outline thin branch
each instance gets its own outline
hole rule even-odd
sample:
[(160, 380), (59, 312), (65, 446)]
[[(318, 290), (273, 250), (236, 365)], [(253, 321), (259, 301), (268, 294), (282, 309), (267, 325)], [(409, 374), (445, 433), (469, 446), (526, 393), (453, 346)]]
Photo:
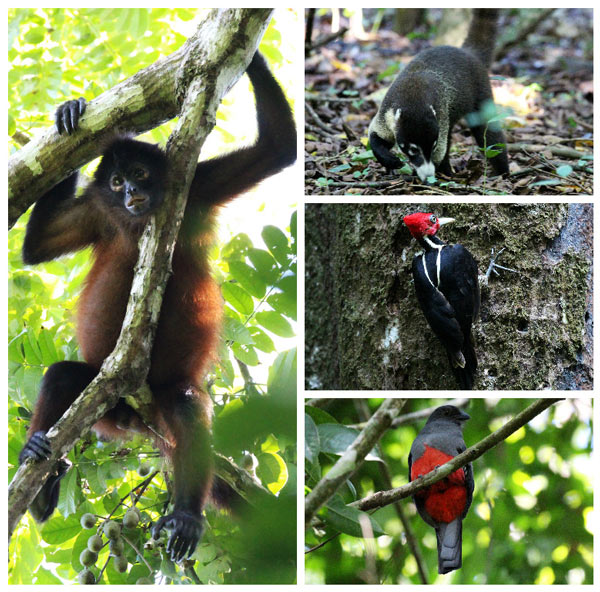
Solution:
[(460, 468), (480, 457), (488, 450), (503, 441), (525, 424), (549, 407), (562, 399), (552, 398), (545, 398), (538, 400), (494, 432), (438, 468), (401, 487), (385, 491), (381, 491), (354, 502), (349, 505), (364, 511), (382, 507), (413, 495), (419, 491), (439, 481)]
[(405, 399), (390, 398), (385, 400), (367, 423), (365, 427), (330, 470), (315, 486), (305, 499), (305, 523), (307, 527), (318, 510), (353, 473), (363, 463), (366, 456), (389, 427), (406, 402)]

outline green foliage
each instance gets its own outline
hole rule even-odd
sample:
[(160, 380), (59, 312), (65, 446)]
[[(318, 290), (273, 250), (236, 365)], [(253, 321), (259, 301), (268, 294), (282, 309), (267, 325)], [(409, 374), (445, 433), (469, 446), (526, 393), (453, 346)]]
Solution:
[[(290, 583), (295, 579), (296, 407), (296, 350), (294, 344), (296, 313), (296, 213), (286, 229), (269, 223), (268, 211), (248, 221), (248, 228), (264, 227), (261, 239), (250, 232), (237, 235), (211, 251), (213, 272), (223, 289), (225, 313), (219, 359), (205, 386), (215, 404), (215, 449), (239, 462), (250, 456), (254, 477), (274, 495), (272, 501), (249, 517), (232, 517), (211, 506), (206, 511), (206, 530), (192, 561), (175, 566), (165, 552), (166, 532), (158, 542), (151, 539), (150, 528), (170, 498), (171, 482), (162, 475), (163, 461), (149, 442), (103, 443), (88, 433), (68, 455), (73, 466), (62, 482), (58, 511), (41, 527), (27, 513), (12, 537), (10, 548), (10, 584), (56, 584), (95, 579), (104, 584), (167, 583)], [(89, 100), (179, 47), (196, 27), (201, 11), (186, 9), (62, 9), (38, 8), (9, 10), (9, 131), (28, 135), (51, 124), (53, 110), (61, 101), (81, 95)], [(80, 360), (75, 334), (75, 309), (89, 265), (89, 250), (34, 267), (23, 266), (20, 255), (27, 215), (9, 232), (9, 479), (13, 477), (41, 380), (47, 367), (58, 360)], [(292, 47), (279, 30), (279, 23), (292, 19), (288, 10), (271, 20), (260, 48), (275, 69), (289, 61)], [(222, 151), (224, 143), (247, 139), (228, 131), (230, 115), (239, 110), (239, 103), (227, 98), (218, 115), (216, 152)], [(84, 572), (79, 558), (94, 535), (104, 539), (95, 564)], [(107, 519), (116, 522), (122, 531), (111, 547), (103, 530)], [(171, 123), (150, 132), (149, 141), (165, 142)], [(97, 518), (97, 526), (84, 530), (79, 522), (86, 512)], [(134, 506), (139, 512), (139, 522), (131, 518)], [(287, 88), (286, 74), (277, 76)], [(122, 540), (123, 554), (116, 553)], [(94, 553), (99, 542), (91, 542)], [(15, 138), (11, 149), (19, 148)]]
[[(421, 551), (430, 584), (589, 584), (593, 582), (592, 491), (592, 400), (566, 400), (552, 407), (474, 462), (475, 489), (472, 506), (463, 524), (463, 567), (447, 575), (437, 575), (436, 533), (418, 516), (412, 498), (400, 501)], [(424, 423), (423, 419), (404, 424), (387, 432), (367, 460), (319, 513), (320, 527), (307, 531), (306, 548), (312, 550), (306, 556), (306, 582), (313, 584), (360, 584), (366, 560), (375, 562), (370, 577), (384, 584), (421, 584), (416, 562), (407, 543), (407, 535), (392, 504), (369, 515), (375, 540), (366, 542), (359, 512), (346, 504), (388, 487), (382, 472), (383, 460), (389, 469), (394, 488), (407, 483), (408, 455), (412, 442)], [(311, 489), (331, 467), (360, 429), (348, 426), (365, 420), (365, 411), (373, 414), (381, 400), (331, 400), (325, 409), (307, 406), (305, 420), (306, 484)], [(523, 399), (471, 399), (467, 411), (471, 417), (465, 428), (466, 445), (475, 444), (526, 407), (531, 402)], [(410, 399), (402, 414), (443, 404), (439, 399)], [(368, 560), (366, 548), (373, 554)]]

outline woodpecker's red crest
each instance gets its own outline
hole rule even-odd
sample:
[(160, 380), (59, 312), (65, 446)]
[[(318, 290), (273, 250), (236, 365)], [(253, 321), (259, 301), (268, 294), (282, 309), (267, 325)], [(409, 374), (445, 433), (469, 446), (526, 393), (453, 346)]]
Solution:
[(403, 219), (413, 237), (419, 239), (427, 235), (432, 236), (436, 234), (440, 227), (444, 224), (454, 221), (454, 218), (439, 218), (431, 213), (415, 213), (405, 216)]

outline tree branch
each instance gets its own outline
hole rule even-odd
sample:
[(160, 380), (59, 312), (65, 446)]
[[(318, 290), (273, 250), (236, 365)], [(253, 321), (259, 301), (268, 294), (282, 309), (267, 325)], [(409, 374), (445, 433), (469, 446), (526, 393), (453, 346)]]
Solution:
[(351, 503), (349, 505), (364, 511), (382, 507), (404, 498), (411, 496), (423, 489), (439, 481), (460, 468), (480, 457), (488, 450), (507, 438), (525, 424), (549, 407), (562, 399), (543, 398), (536, 401), (500, 428), (494, 432), (438, 468), (403, 486), (385, 491), (381, 491)]
[(307, 527), (318, 510), (353, 473), (363, 463), (366, 456), (389, 427), (406, 402), (405, 399), (390, 398), (385, 400), (367, 423), (359, 435), (330, 470), (315, 486), (305, 499), (305, 524)]
[(146, 379), (155, 329), (158, 321), (164, 288), (170, 274), (170, 261), (201, 146), (214, 124), (216, 109), (222, 97), (245, 70), (267, 25), (271, 9), (214, 9), (199, 26), (198, 34), (184, 48), (193, 49), (199, 63), (188, 62), (183, 73), (188, 76), (181, 116), (168, 144), (169, 176), (164, 205), (145, 229), (139, 244), (139, 256), (131, 289), (131, 294), (121, 332), (115, 349), (104, 362), (98, 375), (48, 433), (53, 453), (50, 460), (38, 463), (28, 462), (20, 466), (9, 487), (9, 537), (58, 460), (68, 452), (79, 439), (81, 435), (117, 403), (120, 397), (138, 390)]
[[(211, 25), (219, 20), (226, 23), (229, 12), (241, 9), (217, 9), (217, 18), (215, 22), (215, 11), (211, 11), (199, 26), (196, 32), (181, 49), (161, 59), (89, 102), (84, 116), (80, 122), (77, 134), (59, 136), (53, 125), (9, 158), (8, 168), (9, 210), (9, 229), (32, 203), (70, 174), (101, 154), (102, 148), (115, 133), (131, 132), (137, 135), (154, 128), (178, 115), (181, 109), (181, 101), (186, 92), (180, 83), (188, 85), (192, 78), (181, 79), (180, 70), (196, 45), (211, 40), (212, 46), (204, 46), (210, 51), (204, 56), (223, 56), (233, 53), (243, 45), (252, 46), (251, 40), (256, 40), (263, 25), (271, 15), (273, 9), (244, 9), (240, 15), (236, 39), (228, 33), (220, 36), (218, 31), (210, 30)], [(227, 80), (228, 88), (232, 86), (243, 72)]]

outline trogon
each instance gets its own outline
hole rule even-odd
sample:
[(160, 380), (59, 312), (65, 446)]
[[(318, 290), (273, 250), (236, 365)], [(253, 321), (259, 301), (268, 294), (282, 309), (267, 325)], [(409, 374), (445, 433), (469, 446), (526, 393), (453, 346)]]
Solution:
[[(418, 512), (425, 522), (435, 528), (437, 539), (438, 563), (438, 574), (445, 574), (462, 566), (462, 523), (471, 504), (474, 485), (472, 465), (467, 464), (431, 486), (418, 492), (413, 496)], [(462, 432), (464, 423), (471, 417), (453, 405), (444, 405), (434, 410), (412, 444), (409, 456), (409, 480), (412, 481), (442, 465), (466, 449)]]

